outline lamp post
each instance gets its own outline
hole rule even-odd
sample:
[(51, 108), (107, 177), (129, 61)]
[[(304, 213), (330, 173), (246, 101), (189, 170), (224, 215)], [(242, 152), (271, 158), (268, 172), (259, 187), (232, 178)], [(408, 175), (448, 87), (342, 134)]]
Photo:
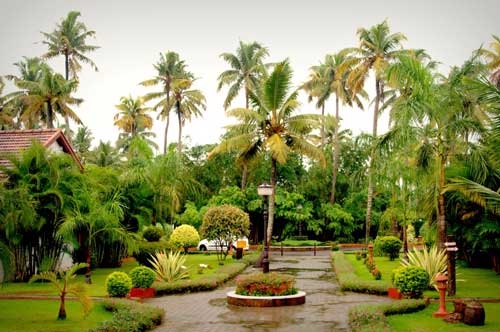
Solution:
[(303, 207), (300, 203), (297, 207), (298, 213), (300, 214), (299, 225), (298, 224), (299, 232), (299, 237), (303, 236), (302, 235), (302, 209)]
[(269, 264), (268, 249), (269, 251), (268, 242), (267, 230), (268, 216), (268, 197), (272, 195), (273, 187), (266, 183), (262, 183), (258, 188), (258, 194), (263, 197), (263, 208), (264, 230), (264, 247), (262, 263), (262, 267), (263, 273), (269, 273)]

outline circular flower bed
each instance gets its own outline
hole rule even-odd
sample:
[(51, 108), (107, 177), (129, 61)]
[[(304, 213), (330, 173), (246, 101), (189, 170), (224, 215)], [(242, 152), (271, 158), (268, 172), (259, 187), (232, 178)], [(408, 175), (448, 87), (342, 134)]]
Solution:
[(273, 273), (257, 273), (253, 274), (240, 276), (235, 280), (237, 285), (236, 290), (227, 294), (227, 299), (229, 304), (243, 306), (252, 306), (265, 307), (291, 305), (296, 305), (305, 303), (305, 293), (299, 291), (294, 287), (295, 281), (294, 277), (289, 275)]

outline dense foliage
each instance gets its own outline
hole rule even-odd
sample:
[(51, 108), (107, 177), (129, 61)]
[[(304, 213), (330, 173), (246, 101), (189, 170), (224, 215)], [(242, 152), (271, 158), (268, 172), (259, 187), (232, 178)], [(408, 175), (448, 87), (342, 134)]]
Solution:
[(388, 256), (392, 260), (396, 259), (399, 255), (402, 245), (402, 241), (394, 236), (385, 236), (381, 237), (376, 237), (374, 244), (374, 251), (378, 251)]
[(197, 246), (198, 242), (200, 241), (200, 237), (197, 230), (193, 226), (189, 225), (182, 225), (176, 228), (175, 228), (170, 237), (170, 243), (175, 247), (179, 248), (179, 247), (183, 248), (186, 253), (188, 248)]
[(393, 283), (398, 289), (400, 293), (404, 296), (408, 298), (421, 298), (424, 290), (428, 289), (429, 283), (429, 274), (423, 268), (414, 266), (405, 266), (407, 267), (402, 267), (394, 271), (394, 279)]
[(140, 266), (133, 269), (129, 272), (130, 278), (131, 278), (133, 287), (138, 288), (147, 288), (151, 287), (151, 286), (155, 280), (156, 276), (155, 272), (149, 268), (144, 266)]
[(294, 289), (295, 279), (292, 275), (279, 274), (274, 272), (272, 273), (257, 273), (239, 276), (236, 280), (236, 294), (252, 296), (275, 296), (292, 295), (297, 293), (297, 289)]
[(110, 297), (125, 297), (129, 293), (132, 286), (132, 281), (130, 277), (124, 272), (119, 271), (115, 271), (108, 275), (105, 282), (105, 286)]

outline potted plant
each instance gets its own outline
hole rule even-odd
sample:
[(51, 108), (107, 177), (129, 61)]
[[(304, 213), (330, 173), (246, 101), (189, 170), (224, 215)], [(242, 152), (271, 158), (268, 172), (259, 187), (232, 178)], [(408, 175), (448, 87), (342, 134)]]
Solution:
[(131, 270), (129, 274), (131, 278), (133, 287), (130, 291), (130, 297), (145, 298), (150, 298), (155, 296), (154, 288), (151, 288), (151, 286), (154, 281), (156, 277), (155, 272), (149, 268), (144, 266), (140, 266)]

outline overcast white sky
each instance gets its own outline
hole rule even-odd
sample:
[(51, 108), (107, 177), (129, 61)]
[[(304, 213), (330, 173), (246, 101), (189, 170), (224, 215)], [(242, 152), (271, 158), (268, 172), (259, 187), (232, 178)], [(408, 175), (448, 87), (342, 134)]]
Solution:
[[(228, 65), (218, 57), (221, 52), (234, 52), (239, 41), (259, 41), (270, 49), (269, 61), (278, 61), (289, 58), (294, 70), (294, 81), (297, 86), (308, 77), (308, 68), (323, 59), (325, 54), (336, 52), (343, 48), (357, 45), (356, 30), (361, 27), (367, 28), (387, 18), (392, 32), (403, 32), (409, 40), (403, 45), (409, 48), (424, 48), (436, 60), (442, 62), (441, 71), (448, 72), (450, 66), (462, 64), (481, 44), (489, 44), (492, 34), (500, 35), (500, 0), (494, 0), (421, 0), (361, 1), (311, 0), (305, 1), (279, 0), (204, 0), (197, 1), (143, 0), (139, 1), (125, 0), (0, 0), (0, 75), (16, 73), (13, 64), (25, 56), (31, 57), (43, 54), (46, 50), (40, 31), (51, 32), (59, 21), (71, 10), (81, 11), (81, 18), (89, 28), (96, 31), (96, 38), (87, 43), (101, 46), (99, 50), (89, 55), (99, 67), (99, 73), (85, 65), (80, 75), (80, 85), (77, 95), (86, 101), (78, 108), (78, 115), (93, 132), (96, 139), (116, 141), (118, 133), (112, 121), (120, 98), (129, 94), (137, 96), (153, 90), (137, 86), (140, 82), (155, 75), (153, 64), (157, 62), (160, 53), (169, 50), (178, 52), (199, 79), (194, 86), (203, 91), (207, 99), (207, 109), (202, 119), (196, 119), (185, 126), (184, 133), (191, 137), (191, 144), (216, 143), (229, 120), (225, 117), (222, 105), (226, 91), (216, 92), (216, 78)], [(350, 128), (356, 133), (362, 131), (371, 132), (372, 107), (369, 111), (349, 110), (344, 108), (341, 115), (343, 128)], [(302, 112), (318, 112), (302, 92), (300, 97), (303, 103)], [(161, 148), (163, 123), (155, 121), (154, 131), (158, 134), (157, 141)], [(49, 61), (55, 70), (64, 73), (63, 58)], [(177, 122), (171, 121), (169, 142), (175, 141), (177, 136)], [(387, 127), (387, 118), (383, 117), (379, 124), (382, 131)], [(327, 105), (327, 111), (333, 112), (333, 100)], [(243, 106), (243, 100), (237, 100), (233, 106)]]

